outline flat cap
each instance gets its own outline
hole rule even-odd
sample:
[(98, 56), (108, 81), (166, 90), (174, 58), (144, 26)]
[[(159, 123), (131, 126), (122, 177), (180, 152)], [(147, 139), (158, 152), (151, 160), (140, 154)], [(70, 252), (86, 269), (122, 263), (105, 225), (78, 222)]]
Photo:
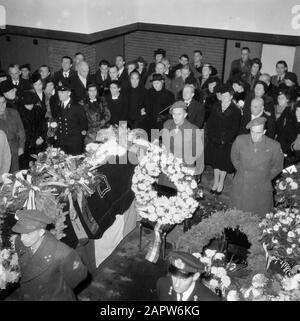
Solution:
[(97, 89), (98, 88), (96, 84), (94, 83), (89, 83), (86, 87), (87, 91), (89, 88), (96, 88)]
[(164, 79), (164, 78), (161, 74), (156, 73), (152, 74), (152, 76), (150, 82), (157, 81), (163, 81)]
[(6, 93), (15, 88), (15, 87), (11, 81), (10, 80), (6, 80), (2, 82), (1, 81), (0, 88), (0, 92), (3, 93), (1, 94)]
[(69, 85), (67, 83), (63, 84), (62, 83), (58, 86), (57, 91), (71, 91), (71, 89)]
[(249, 129), (253, 127), (254, 126), (262, 125), (266, 123), (265, 122), (268, 120), (264, 117), (259, 117), (257, 118), (256, 118), (252, 120), (246, 125), (246, 129)]
[(182, 101), (177, 101), (172, 105), (171, 106), (169, 110), (169, 113), (172, 113), (173, 110), (177, 108), (181, 108), (185, 110), (187, 109), (186, 104)]
[(12, 227), (12, 231), (16, 233), (25, 234), (32, 232), (39, 229), (44, 229), (49, 224), (50, 224), (54, 223), (53, 219), (45, 215), (45, 213), (39, 210), (21, 210), (16, 213), (16, 217), (19, 219), (16, 224)]
[(195, 273), (203, 271), (205, 266), (204, 265), (200, 260), (191, 254), (186, 252), (178, 251), (171, 251), (168, 257), (169, 261), (169, 263), (182, 273)]

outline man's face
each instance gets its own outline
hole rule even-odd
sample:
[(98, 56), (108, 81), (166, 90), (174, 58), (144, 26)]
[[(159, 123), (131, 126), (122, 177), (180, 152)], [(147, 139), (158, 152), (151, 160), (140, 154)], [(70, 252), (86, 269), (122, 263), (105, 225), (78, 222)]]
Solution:
[(55, 86), (54, 88), (54, 84), (53, 82), (49, 82), (46, 84), (45, 91), (46, 93), (51, 94), (53, 93)]
[(258, 142), (262, 140), (264, 133), (265, 135), (264, 125), (256, 125), (258, 126), (253, 126), (250, 130), (251, 137), (253, 142)]
[(278, 104), (280, 107), (286, 107), (288, 103), (288, 101), (287, 97), (283, 94), (280, 95), (279, 94), (277, 98)]
[(153, 88), (157, 91), (158, 91), (162, 90), (163, 86), (163, 81), (157, 80), (155, 81), (153, 81), (152, 84)]
[(162, 63), (158, 63), (155, 68), (155, 72), (159, 74), (164, 74), (165, 70), (165, 65)]
[(155, 61), (156, 63), (161, 61), (163, 59), (163, 55), (161, 54), (156, 54), (155, 57)]
[(88, 89), (88, 93), (89, 99), (90, 99), (92, 100), (96, 98), (97, 94), (97, 90), (96, 87), (91, 87)]
[(0, 97), (0, 114), (4, 114), (4, 113), (6, 109), (6, 99), (4, 97)]
[(117, 56), (115, 62), (115, 63), (118, 68), (119, 69), (123, 68), (123, 67), (125, 63), (123, 59), (123, 57), (119, 56)]
[(180, 278), (176, 276), (173, 275), (171, 276), (172, 280), (173, 289), (178, 293), (183, 293), (188, 290), (191, 285), (192, 285), (193, 281), (194, 281), (193, 276), (191, 276), (188, 278)]
[(71, 92), (67, 90), (63, 91), (58, 91), (58, 95), (61, 102), (63, 102), (67, 100), (70, 96)]
[(70, 59), (66, 58), (63, 58), (62, 63), (61, 65), (64, 72), (66, 72), (70, 70), (72, 66), (71, 61), (70, 63)]
[(139, 76), (135, 73), (131, 75), (130, 80), (131, 85), (133, 88), (137, 88), (139, 84)]
[(116, 67), (113, 67), (109, 68), (109, 75), (111, 80), (117, 80), (118, 78), (118, 71)]
[(34, 231), (29, 233), (23, 234), (21, 234), (21, 240), (25, 247), (30, 247), (37, 243), (41, 238), (41, 230), (36, 230)]
[(30, 73), (29, 69), (25, 67), (26, 68), (22, 68), (21, 70), (22, 78), (27, 79), (29, 79), (29, 73)]
[(185, 110), (182, 108), (175, 108), (174, 110), (173, 108), (172, 115), (175, 125), (179, 126), (182, 125), (187, 114)]
[(184, 87), (183, 92), (183, 99), (188, 101), (189, 100), (193, 98), (194, 94), (193, 90), (191, 89), (193, 88), (188, 87)]
[(78, 72), (83, 78), (87, 78), (89, 72), (89, 68), (88, 65), (84, 64), (82, 64), (78, 70)]
[(13, 100), (16, 98), (16, 90), (17, 92), (16, 88), (14, 88), (9, 91), (3, 94), (6, 99)]
[(84, 61), (84, 56), (81, 54), (77, 54), (79, 55), (76, 55), (74, 59), (75, 65), (77, 65), (82, 61)]
[(279, 63), (279, 64), (276, 65), (276, 71), (278, 76), (280, 76), (284, 75), (287, 71), (287, 69), (284, 64)]
[(257, 100), (252, 100), (251, 105), (251, 113), (253, 116), (257, 116), (262, 112), (264, 107), (263, 106), (261, 102)]
[(256, 75), (259, 71), (259, 65), (255, 63), (254, 63), (251, 68), (251, 73), (252, 75)]
[(193, 60), (195, 64), (200, 64), (202, 59), (202, 57), (200, 53), (199, 52), (195, 52), (193, 56)]
[(111, 84), (110, 87), (110, 91), (112, 96), (117, 96), (119, 94), (120, 90), (120, 88), (115, 84)]
[(41, 92), (43, 88), (43, 84), (41, 80), (37, 80), (39, 81), (36, 81), (33, 85), (34, 90), (37, 92)]
[(21, 73), (18, 67), (10, 67), (9, 70), (9, 74), (12, 79), (13, 80), (17, 80), (15, 81), (19, 80), (20, 74)]
[(249, 51), (244, 49), (244, 50), (241, 51), (241, 58), (243, 62), (246, 62), (249, 58)]
[(50, 72), (48, 68), (49, 67), (40, 67), (39, 72), (41, 76), (42, 79), (45, 79), (49, 76)]
[(139, 70), (143, 70), (145, 65), (144, 64), (143, 62), (137, 62), (138, 64), (138, 68)]
[(127, 66), (128, 74), (130, 74), (134, 69), (135, 71), (136, 65), (134, 64), (130, 64)]
[(185, 79), (190, 75), (190, 70), (188, 69), (183, 69), (182, 67), (181, 72), (182, 78)]
[(222, 104), (226, 105), (230, 103), (232, 99), (232, 95), (228, 92), (224, 92), (226, 93), (222, 93), (221, 96), (221, 100)]
[(254, 89), (255, 96), (257, 97), (261, 97), (265, 94), (264, 87), (262, 84), (257, 84)]
[(108, 65), (106, 65), (102, 64), (104, 65), (100, 65), (100, 70), (101, 74), (107, 75), (108, 73), (109, 68)]
[(202, 75), (204, 78), (208, 78), (211, 73), (211, 69), (207, 66), (203, 66), (202, 71)]
[(187, 65), (189, 62), (188, 58), (184, 57), (181, 57), (179, 61), (183, 66)]

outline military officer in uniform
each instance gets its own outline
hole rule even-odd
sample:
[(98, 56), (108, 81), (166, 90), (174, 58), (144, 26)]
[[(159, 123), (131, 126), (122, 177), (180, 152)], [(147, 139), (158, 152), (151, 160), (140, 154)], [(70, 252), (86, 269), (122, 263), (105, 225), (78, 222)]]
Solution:
[(55, 109), (53, 117), (57, 120), (58, 124), (57, 137), (58, 141), (58, 145), (65, 153), (73, 155), (78, 155), (84, 152), (84, 139), (87, 133), (88, 123), (85, 111), (83, 107), (77, 103), (73, 102), (70, 97), (71, 93), (71, 89), (67, 85), (63, 85), (58, 88), (58, 94), (60, 103)]
[(231, 160), (237, 172), (234, 177), (230, 203), (230, 208), (236, 208), (245, 212), (249, 212), (264, 217), (266, 213), (270, 213), (273, 209), (273, 194), (272, 181), (282, 170), (284, 157), (279, 143), (265, 135), (266, 131), (265, 124), (267, 120), (263, 117), (252, 119), (245, 128), (250, 129), (250, 134), (242, 135), (238, 136), (232, 145), (231, 154)]
[(200, 274), (204, 269), (204, 265), (195, 257), (189, 253), (178, 251), (172, 251), (169, 255), (169, 271), (168, 275), (159, 279), (156, 286), (157, 294), (160, 301), (218, 301), (222, 300), (218, 296), (199, 281)]
[(16, 215), (18, 219), (17, 223), (13, 226), (12, 231), (19, 234), (15, 240), (15, 247), (18, 255), (21, 274), (20, 285), (20, 290), (21, 298), (26, 301), (74, 301), (76, 298), (73, 289), (87, 277), (87, 269), (83, 264), (77, 252), (55, 238), (50, 232), (46, 230), (46, 226), (52, 223), (52, 219), (46, 216), (43, 211), (35, 210), (20, 210)]

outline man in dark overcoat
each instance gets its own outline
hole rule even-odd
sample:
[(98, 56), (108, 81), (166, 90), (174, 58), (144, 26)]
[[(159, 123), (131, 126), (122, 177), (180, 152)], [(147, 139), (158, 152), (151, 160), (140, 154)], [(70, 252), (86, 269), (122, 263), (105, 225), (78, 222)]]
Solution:
[(218, 301), (222, 300), (218, 296), (199, 281), (200, 274), (204, 269), (204, 265), (195, 257), (189, 253), (178, 251), (172, 251), (169, 255), (169, 271), (168, 275), (159, 279), (156, 286), (157, 294), (160, 301)]
[(15, 241), (15, 247), (17, 252), (21, 275), (20, 284), (20, 297), (25, 301), (74, 301), (76, 298), (73, 289), (87, 277), (87, 270), (76, 251), (56, 239), (50, 232), (45, 229), (47, 225), (53, 223), (51, 219), (44, 214), (44, 212), (37, 210), (22, 210), (17, 213), (18, 222), (13, 226), (12, 231), (19, 234)]
[(250, 134), (238, 136), (232, 145), (231, 154), (231, 159), (234, 166), (237, 171), (234, 178), (230, 201), (230, 207), (246, 212), (250, 212), (263, 217), (268, 213), (272, 212), (273, 208), (273, 194), (272, 181), (282, 170), (284, 157), (279, 143), (265, 135), (266, 131), (264, 127), (266, 122), (266, 118), (260, 117), (254, 119), (247, 124), (247, 129), (250, 129)]
[(58, 123), (57, 135), (58, 145), (65, 153), (73, 155), (78, 155), (84, 152), (84, 140), (87, 133), (88, 123), (85, 111), (83, 107), (77, 103), (72, 101), (70, 97), (71, 93), (70, 87), (64, 86), (58, 87), (58, 92), (60, 103), (56, 107), (54, 111), (53, 116)]

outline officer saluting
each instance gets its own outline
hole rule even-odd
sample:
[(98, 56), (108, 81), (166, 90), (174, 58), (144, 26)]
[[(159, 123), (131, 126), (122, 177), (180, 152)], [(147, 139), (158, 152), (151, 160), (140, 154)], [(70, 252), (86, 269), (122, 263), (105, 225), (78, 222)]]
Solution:
[(200, 274), (204, 269), (204, 265), (195, 257), (189, 253), (178, 251), (172, 251), (169, 255), (169, 274), (165, 277), (160, 278), (157, 282), (156, 288), (158, 297), (160, 301), (220, 301), (221, 299), (213, 292), (201, 283), (198, 281)]
[(78, 155), (84, 152), (84, 139), (87, 131), (88, 125), (86, 114), (82, 106), (72, 101), (70, 97), (71, 93), (71, 89), (66, 83), (58, 87), (58, 93), (60, 105), (56, 106), (55, 116), (56, 116), (58, 124), (57, 137), (58, 141), (58, 145), (65, 153), (73, 155)]
[(23, 300), (36, 301), (48, 301), (52, 300), (61, 301), (66, 301), (77, 300), (72, 290), (87, 277), (87, 269), (83, 264), (76, 251), (56, 239), (50, 232), (46, 230), (46, 226), (53, 221), (41, 211), (37, 210), (20, 210), (16, 215), (18, 219), (17, 223), (13, 226), (12, 231), (21, 235), (16, 237), (15, 246), (18, 255), (21, 274), (20, 287), (21, 297)]

